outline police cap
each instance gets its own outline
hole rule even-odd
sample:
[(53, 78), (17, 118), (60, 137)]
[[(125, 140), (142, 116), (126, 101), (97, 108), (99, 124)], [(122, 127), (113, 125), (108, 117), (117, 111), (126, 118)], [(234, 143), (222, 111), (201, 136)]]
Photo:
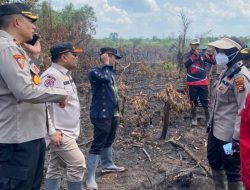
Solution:
[(56, 59), (61, 55), (65, 53), (71, 52), (72, 53), (79, 53), (83, 52), (83, 49), (79, 48), (75, 48), (72, 44), (71, 42), (61, 42), (56, 44), (50, 48), (51, 57), (52, 61)]
[(121, 59), (122, 57), (118, 52), (118, 50), (114, 48), (106, 47), (102, 47), (104, 48), (100, 48), (100, 55), (105, 54), (103, 53), (113, 54), (116, 58), (117, 59)]
[(7, 3), (9, 4), (0, 5), (0, 16), (9, 15), (20, 14), (32, 20), (32, 22), (35, 22), (38, 18), (38, 16), (33, 14), (31, 11), (31, 8), (25, 4), (21, 3)]

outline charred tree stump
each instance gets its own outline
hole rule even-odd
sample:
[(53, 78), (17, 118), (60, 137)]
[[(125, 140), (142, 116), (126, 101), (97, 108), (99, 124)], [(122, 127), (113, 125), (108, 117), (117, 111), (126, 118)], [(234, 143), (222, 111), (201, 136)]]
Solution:
[(163, 139), (166, 139), (166, 137), (168, 129), (169, 124), (170, 110), (170, 106), (168, 102), (165, 102), (165, 104), (163, 110), (163, 115), (164, 113), (163, 118), (163, 123), (161, 137), (159, 138)]

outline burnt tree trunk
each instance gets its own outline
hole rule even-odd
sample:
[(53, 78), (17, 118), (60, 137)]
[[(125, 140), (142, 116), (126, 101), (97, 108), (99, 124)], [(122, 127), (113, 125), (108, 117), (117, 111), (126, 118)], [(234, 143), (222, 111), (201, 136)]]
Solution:
[(165, 103), (163, 110), (163, 124), (161, 136), (160, 138), (162, 139), (166, 139), (167, 131), (168, 131), (169, 121), (170, 111), (170, 107), (169, 103)]

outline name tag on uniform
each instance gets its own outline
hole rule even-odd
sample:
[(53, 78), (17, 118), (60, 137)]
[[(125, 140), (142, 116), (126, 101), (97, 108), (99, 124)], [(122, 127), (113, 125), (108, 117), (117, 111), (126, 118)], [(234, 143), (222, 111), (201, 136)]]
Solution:
[(217, 87), (217, 91), (218, 91), (223, 94), (225, 94), (229, 88), (231, 83), (229, 82), (231, 81), (226, 81), (224, 78), (219, 85)]
[(30, 65), (30, 70), (36, 75), (38, 75), (40, 72), (39, 68), (33, 63)]
[(225, 94), (228, 88), (229, 87), (222, 83), (217, 87), (217, 91), (218, 91), (223, 94)]

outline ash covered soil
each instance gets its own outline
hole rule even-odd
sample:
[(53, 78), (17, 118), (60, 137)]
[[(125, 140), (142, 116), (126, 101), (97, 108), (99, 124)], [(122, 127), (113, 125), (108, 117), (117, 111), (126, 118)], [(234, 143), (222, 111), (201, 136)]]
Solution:
[[(97, 169), (97, 180), (100, 190), (141, 190), (145, 189), (160, 190), (170, 189), (175, 190), (212, 190), (212, 181), (208, 173), (200, 164), (208, 166), (206, 155), (207, 135), (201, 118), (200, 124), (196, 127), (190, 127), (190, 119), (185, 117), (181, 117), (174, 120), (169, 127), (167, 137), (165, 140), (160, 139), (161, 131), (161, 127), (157, 121), (160, 118), (154, 118), (152, 125), (147, 127), (145, 136), (140, 138), (137, 136), (136, 129), (124, 123), (124, 126), (119, 128), (116, 140), (116, 142), (113, 147), (114, 151), (114, 160), (116, 164), (126, 167), (127, 171), (120, 173), (114, 173), (102, 174), (100, 168)], [(92, 137), (92, 126), (86, 126), (85, 138), (83, 142), (84, 145), (80, 147), (86, 155), (90, 145), (89, 141)], [(172, 141), (184, 145), (184, 148), (175, 145)], [(190, 151), (194, 158), (192, 158), (186, 150)]]

